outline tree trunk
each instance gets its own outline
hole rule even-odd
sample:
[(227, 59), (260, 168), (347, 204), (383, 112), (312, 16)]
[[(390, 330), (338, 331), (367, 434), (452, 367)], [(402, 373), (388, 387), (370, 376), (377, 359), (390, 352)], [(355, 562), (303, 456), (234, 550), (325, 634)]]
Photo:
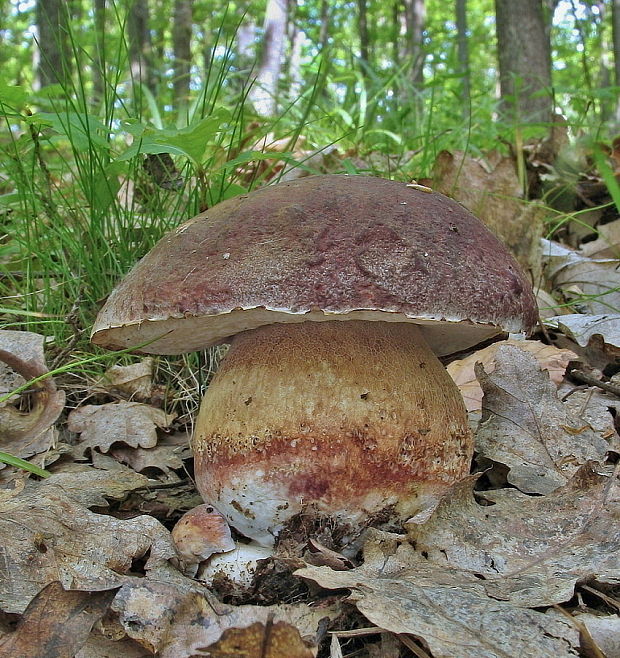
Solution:
[(369, 69), (369, 40), (367, 18), (367, 5), (366, 0), (357, 0), (358, 10), (358, 27), (360, 46), (360, 62), (362, 66), (362, 73), (366, 74)]
[(455, 10), (457, 31), (457, 55), (459, 67), (459, 72), (462, 76), (462, 112), (464, 118), (468, 118), (471, 108), (470, 77), (469, 56), (469, 46), (467, 22), (467, 0), (456, 0)]
[(290, 49), (288, 69), (288, 77), (290, 85), (290, 89), (288, 95), (290, 99), (294, 99), (298, 98), (302, 90), (303, 77), (301, 67), (301, 57), (303, 40), (305, 35), (302, 30), (300, 30), (296, 20), (297, 8), (297, 0), (289, 0), (289, 15), (288, 40), (290, 44)]
[(262, 116), (271, 116), (275, 115), (277, 108), (278, 85), (282, 67), (282, 59), (287, 20), (287, 5), (286, 0), (268, 0), (266, 10), (261, 58), (257, 75), (250, 93), (250, 97), (258, 114)]
[(174, 60), (173, 68), (174, 74), (173, 86), (176, 105), (179, 112), (186, 106), (189, 99), (190, 83), (191, 57), (192, 17), (192, 5), (191, 0), (175, 0), (172, 32)]
[(391, 35), (392, 59), (393, 68), (397, 69), (400, 65), (401, 58), (400, 45), (401, 40), (400, 36), (401, 32), (401, 21), (400, 16), (401, 0), (393, 0), (392, 7), (392, 31)]
[(548, 91), (551, 87), (551, 69), (550, 42), (545, 28), (542, 0), (495, 0), (498, 54), (501, 98), (501, 109), (507, 119), (521, 123), (550, 122), (552, 113), (552, 98)]
[(135, 83), (142, 82), (153, 94), (157, 92), (151, 64), (152, 45), (149, 27), (149, 13), (148, 0), (134, 0), (131, 5), (128, 17), (127, 24), (131, 76)]
[(329, 41), (330, 4), (328, 0), (322, 0), (321, 5), (319, 43), (320, 51), (323, 52), (328, 45)]
[(620, 87), (620, 0), (612, 0), (612, 35), (614, 59), (615, 84)]
[(94, 10), (95, 38), (92, 69), (93, 87), (93, 102), (98, 105), (103, 100), (105, 92), (105, 72), (104, 70), (106, 58), (105, 51), (106, 38), (105, 23), (105, 0), (94, 0)]
[(425, 0), (404, 0), (406, 33), (405, 54), (410, 63), (410, 71), (409, 78), (415, 87), (420, 87), (423, 83), (423, 76), (424, 62), (425, 58), (423, 48), (423, 36), (425, 24), (426, 14)]
[(61, 0), (36, 0), (36, 19), (38, 35), (38, 51), (37, 79), (40, 88), (53, 84), (59, 83), (67, 87), (71, 74), (71, 63), (72, 59), (68, 36), (69, 32), (68, 5)]
[[(615, 85), (620, 87), (620, 0), (612, 0), (611, 14), (612, 22), (612, 35), (614, 64), (614, 77)], [(616, 124), (620, 126), (620, 99), (616, 102), (615, 115)]]

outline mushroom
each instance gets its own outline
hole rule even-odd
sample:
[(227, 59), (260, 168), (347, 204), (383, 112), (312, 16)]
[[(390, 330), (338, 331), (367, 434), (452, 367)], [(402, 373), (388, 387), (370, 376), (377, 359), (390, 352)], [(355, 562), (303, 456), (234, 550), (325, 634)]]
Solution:
[(235, 549), (235, 544), (225, 517), (210, 504), (199, 505), (185, 513), (177, 522), (172, 530), (172, 537), (186, 574), (195, 575), (199, 564), (217, 553), (226, 553)]
[(258, 561), (270, 558), (273, 553), (271, 548), (262, 546), (255, 542), (247, 544), (239, 542), (232, 551), (213, 555), (207, 563), (200, 567), (197, 573), (197, 578), (211, 588), (217, 578), (224, 579), (229, 583), (244, 589), (249, 589), (253, 583), (259, 566)]
[(474, 445), (461, 395), (437, 357), (463, 350), (505, 332), (530, 331), (538, 317), (531, 287), (504, 245), (464, 207), (442, 195), (380, 178), (325, 174), (274, 185), (222, 202), (167, 234), (115, 289), (97, 318), (91, 340), (110, 349), (141, 345), (144, 353), (177, 354), (227, 342), (231, 346), (203, 399), (193, 438), (196, 482), (203, 499), (217, 507), (238, 531), (265, 546), (272, 545), (280, 530), (298, 514), (328, 518), (344, 537), (353, 537), (368, 525), (398, 523), (433, 505), (444, 489), (468, 473)]

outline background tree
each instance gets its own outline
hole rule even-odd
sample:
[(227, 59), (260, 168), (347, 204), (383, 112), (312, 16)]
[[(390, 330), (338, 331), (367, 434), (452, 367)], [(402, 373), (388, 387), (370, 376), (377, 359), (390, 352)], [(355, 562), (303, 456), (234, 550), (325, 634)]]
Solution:
[(406, 28), (405, 52), (410, 64), (410, 79), (415, 86), (421, 86), (424, 79), (424, 68), (425, 58), (423, 46), (423, 42), (426, 14), (425, 0), (403, 0), (405, 12), (404, 13)]
[[(615, 85), (620, 89), (620, 0), (612, 0), (612, 9), (611, 13), (612, 17), (612, 32), (613, 46), (614, 68), (614, 75)], [(620, 97), (616, 104), (616, 123), (620, 125)]]
[(368, 75), (370, 64), (370, 46), (368, 24), (368, 19), (367, 4), (366, 0), (357, 0), (358, 18), (359, 45), (360, 57), (360, 64), (364, 75)]
[[(175, 122), (184, 114), (183, 98), (192, 100), (219, 80), (227, 103), (245, 89), (251, 76), (258, 79), (246, 108), (265, 118), (286, 111), (295, 116), (300, 106), (289, 102), (316, 88), (329, 131), (352, 134), (369, 148), (419, 149), (414, 140), (427, 139), (426, 130), (447, 135), (467, 146), (467, 133), (459, 129), (469, 122), (467, 96), (471, 95), (472, 125), (491, 140), (513, 121), (545, 120), (551, 110), (551, 81), (557, 109), (573, 121), (594, 125), (615, 113), (612, 13), (617, 0), (497, 0), (499, 49), (495, 48), (494, 0), (457, 0), (453, 3), (425, 3), (421, 0), (391, 0), (383, 3), (355, 0), (335, 4), (324, 0), (276, 0), (233, 3), (222, 0), (72, 0), (61, 6), (71, 11), (71, 23), (61, 28), (59, 20), (48, 22), (57, 36), (45, 39), (42, 48), (70, 43), (71, 49), (62, 56), (65, 86), (81, 85), (91, 100), (118, 94), (121, 105), (131, 98), (137, 88), (126, 81), (138, 81), (151, 91), (150, 105), (134, 99), (149, 115), (155, 113), (162, 122)], [(41, 18), (41, 9), (53, 12), (54, 1), (42, 3), (4, 3), (0, 76), (5, 83), (30, 85), (39, 71), (31, 63), (38, 50), (25, 46)], [(55, 64), (42, 77), (56, 75), (62, 70)], [(421, 152), (429, 161), (439, 144)], [(553, 50), (554, 68), (549, 67), (549, 42)], [(80, 61), (79, 70), (68, 71), (75, 58)], [(40, 59), (52, 62), (55, 56), (50, 52)], [(360, 60), (366, 62), (361, 76)], [(501, 100), (497, 91), (501, 79)]]
[(553, 106), (551, 95), (551, 62), (549, 36), (545, 26), (542, 0), (495, 0), (497, 33), (497, 44), (502, 111), (509, 119), (521, 122), (550, 122)]
[(273, 116), (277, 111), (278, 85), (282, 68), (282, 60), (287, 21), (287, 0), (268, 0), (266, 7), (261, 52), (258, 69), (254, 84), (250, 93), (250, 97), (258, 114), (265, 116)]
[(175, 102), (178, 108), (186, 106), (189, 99), (191, 63), (192, 13), (192, 0), (175, 0), (174, 5), (172, 38), (174, 62), (173, 69), (174, 80), (173, 81)]
[(94, 0), (93, 4), (95, 28), (92, 60), (93, 98), (95, 104), (100, 103), (104, 95), (106, 51), (106, 4), (105, 0)]
[(470, 86), (469, 53), (469, 45), (467, 21), (467, 0), (456, 0), (455, 5), (455, 15), (457, 31), (457, 55), (459, 67), (459, 72), (462, 76), (462, 90), (463, 116), (467, 117), (470, 112), (471, 97)]
[(148, 0), (134, 0), (131, 4), (127, 19), (127, 34), (129, 46), (130, 68), (132, 78), (135, 82), (144, 84), (152, 93), (156, 94), (156, 85), (154, 72), (151, 65), (152, 55), (152, 44), (150, 28), (150, 16)]
[(38, 54), (37, 77), (39, 86), (43, 87), (57, 83), (66, 85), (70, 79), (73, 59), (68, 39), (69, 29), (69, 4), (60, 0), (36, 0), (36, 15)]

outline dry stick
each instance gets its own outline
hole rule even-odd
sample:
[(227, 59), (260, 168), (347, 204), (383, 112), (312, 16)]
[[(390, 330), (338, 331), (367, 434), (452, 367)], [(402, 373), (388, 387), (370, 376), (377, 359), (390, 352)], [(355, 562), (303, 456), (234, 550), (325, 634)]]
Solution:
[(37, 195), (48, 217), (52, 221), (57, 221), (59, 218), (56, 206), (53, 200), (53, 187), (52, 178), (48, 167), (42, 155), (39, 137), (39, 132), (34, 124), (30, 124), (30, 134), (34, 147), (34, 153), (40, 168), (43, 173), (47, 194), (39, 194)]
[(581, 589), (587, 591), (601, 599), (611, 607), (615, 608), (616, 610), (620, 611), (620, 601), (619, 601), (612, 597), (610, 597), (596, 589), (591, 587), (587, 585), (580, 585)]
[(553, 608), (566, 617), (569, 622), (578, 630), (580, 634), (581, 642), (587, 650), (587, 655), (593, 658), (606, 658), (606, 656), (598, 646), (592, 637), (586, 625), (582, 621), (575, 617), (562, 607), (554, 603)]
[(65, 322), (70, 325), (73, 331), (72, 335), (63, 349), (58, 354), (52, 362), (52, 370), (58, 367), (63, 361), (68, 354), (70, 354), (79, 341), (84, 331), (84, 330), (80, 325), (78, 312), (82, 301), (82, 295), (80, 291), (69, 312), (65, 318)]
[(412, 640), (409, 636), (402, 634), (397, 634), (398, 639), (409, 649), (412, 651), (417, 658), (430, 658), (429, 654), (422, 648)]
[(569, 375), (577, 380), (590, 385), (598, 387), (605, 391), (620, 397), (620, 386), (609, 382), (602, 381), (580, 370), (572, 370)]

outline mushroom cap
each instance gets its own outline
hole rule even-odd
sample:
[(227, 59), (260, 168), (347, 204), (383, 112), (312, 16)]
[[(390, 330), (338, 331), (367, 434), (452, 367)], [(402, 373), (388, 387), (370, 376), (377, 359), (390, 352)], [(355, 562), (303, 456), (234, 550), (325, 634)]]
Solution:
[(471, 213), (449, 197), (408, 187), (405, 183), (370, 177), (324, 174), (276, 184), (224, 201), (166, 234), (114, 290), (96, 319), (91, 341), (112, 350), (142, 345), (138, 351), (161, 354), (180, 354), (217, 344), (240, 332), (273, 323), (355, 319), (419, 323), (427, 341), (437, 354), (448, 354), (474, 345), (498, 333), (530, 331), (537, 319), (536, 302), (527, 279), (504, 245)]
[(209, 504), (202, 504), (190, 510), (181, 517), (171, 532), (180, 557), (188, 564), (195, 564), (207, 559), (213, 554), (232, 551), (235, 547), (230, 528), (224, 516)]

